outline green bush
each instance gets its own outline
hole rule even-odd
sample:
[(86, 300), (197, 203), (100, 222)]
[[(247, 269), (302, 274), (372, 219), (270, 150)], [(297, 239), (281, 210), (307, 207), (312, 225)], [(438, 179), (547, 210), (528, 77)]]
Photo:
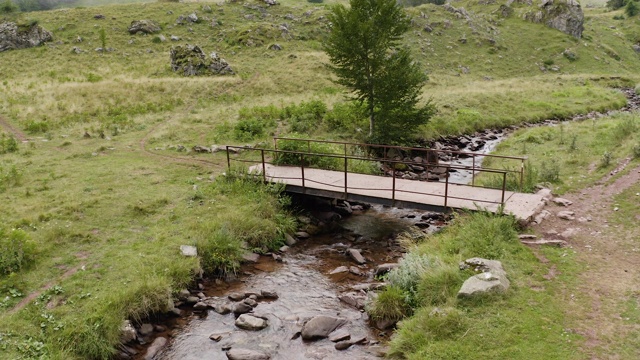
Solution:
[(0, 14), (7, 14), (14, 13), (18, 11), (18, 6), (15, 4), (10, 0), (6, 0), (1, 4), (0, 5)]
[(272, 120), (274, 121), (280, 119), (282, 115), (282, 110), (273, 105), (269, 105), (267, 106), (260, 106), (248, 108), (249, 107), (244, 107), (240, 109), (238, 114), (240, 119), (251, 119), (256, 118), (264, 120)]
[(0, 275), (7, 275), (18, 271), (32, 263), (35, 257), (35, 246), (28, 237), (27, 233), (22, 230), (15, 230), (7, 231), (0, 227)]
[(400, 263), (400, 266), (389, 272), (386, 277), (386, 281), (391, 285), (400, 289), (406, 293), (407, 297), (406, 301), (412, 306), (417, 306), (419, 302), (416, 296), (418, 289), (418, 285), (423, 276), (437, 267), (442, 266), (442, 264), (437, 258), (433, 258), (427, 255), (422, 255), (415, 252), (411, 252), (406, 254)]
[(545, 182), (556, 183), (560, 182), (560, 170), (559, 166), (557, 162), (551, 162), (549, 165), (547, 162), (543, 161), (540, 166), (540, 170), (539, 175), (540, 181)]
[(258, 118), (251, 118), (249, 119), (242, 119), (234, 126), (233, 135), (236, 140), (243, 141), (247, 141), (264, 136), (267, 128), (273, 126), (274, 124), (268, 122)]
[(286, 119), (290, 127), (290, 131), (302, 133), (312, 133), (322, 124), (323, 118), (327, 111), (326, 105), (321, 100), (313, 100), (308, 102), (303, 102), (297, 105), (291, 105), (284, 108), (282, 112), (283, 118)]
[(361, 130), (368, 127), (368, 122), (366, 118), (364, 105), (357, 102), (347, 102), (334, 105), (333, 109), (327, 112), (324, 118), (324, 120), (329, 130), (336, 131), (346, 131), (356, 133), (359, 129)]
[(637, 144), (633, 146), (632, 151), (632, 156), (637, 159), (640, 158), (640, 144)]
[(0, 154), (13, 153), (17, 151), (18, 149), (18, 143), (14, 136), (8, 136), (3, 133), (0, 137)]
[(629, 17), (633, 17), (637, 15), (640, 10), (639, 6), (635, 0), (628, 0), (625, 9), (625, 14)]
[[(344, 162), (342, 159), (335, 157), (308, 155), (301, 156), (297, 154), (281, 153), (277, 153), (274, 159), (274, 164), (279, 165), (295, 165), (300, 166), (304, 158), (304, 167), (315, 167), (330, 170), (344, 169)], [(300, 152), (318, 154), (338, 154), (342, 155), (344, 152), (336, 146), (332, 144), (310, 142), (310, 144), (303, 140), (293, 140), (284, 140), (279, 142), (278, 149), (288, 151)], [(293, 134), (292, 137), (300, 137), (296, 134)]]
[(0, 163), (0, 193), (5, 192), (8, 188), (13, 187), (20, 185), (22, 177), (22, 172), (18, 170), (16, 166), (12, 165), (4, 164)]
[(201, 265), (204, 271), (209, 274), (222, 273), (222, 274), (231, 273), (235, 273), (239, 268), (244, 250), (241, 241), (236, 237), (227, 229), (218, 229), (207, 234), (202, 240), (197, 243), (198, 252), (201, 260)]
[(606, 4), (606, 7), (612, 10), (616, 10), (623, 7), (625, 5), (626, 1), (627, 0), (608, 0)]
[(28, 133), (32, 134), (45, 133), (50, 130), (49, 129), (49, 123), (45, 121), (36, 121), (32, 120), (27, 123), (25, 129)]

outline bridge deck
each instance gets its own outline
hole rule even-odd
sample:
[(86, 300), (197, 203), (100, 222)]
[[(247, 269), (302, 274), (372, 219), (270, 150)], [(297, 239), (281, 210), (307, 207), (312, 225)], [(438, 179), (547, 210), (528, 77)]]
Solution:
[[(393, 178), (380, 176), (351, 173), (347, 173), (347, 184), (345, 192), (345, 172), (308, 168), (304, 168), (304, 187), (302, 179), (302, 171), (300, 167), (265, 164), (265, 177), (267, 181), (285, 183), (287, 191), (312, 195), (375, 203), (405, 208), (415, 208), (434, 211), (442, 211), (446, 208), (475, 210), (482, 208), (495, 213), (499, 208), (502, 198), (502, 190), (491, 189), (455, 184), (448, 184), (447, 202), (445, 208), (445, 184), (440, 182), (427, 182), (396, 178), (394, 191)], [(505, 212), (514, 215), (519, 221), (529, 221), (540, 209), (543, 204), (543, 200), (541, 196), (534, 194), (528, 194), (506, 191), (504, 199), (505, 203)], [(250, 168), (251, 173), (262, 174), (262, 165), (255, 165)]]

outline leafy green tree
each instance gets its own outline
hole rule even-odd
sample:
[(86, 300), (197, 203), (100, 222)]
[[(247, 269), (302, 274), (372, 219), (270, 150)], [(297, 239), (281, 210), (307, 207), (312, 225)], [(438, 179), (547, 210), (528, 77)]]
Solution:
[(612, 10), (616, 10), (625, 6), (626, 0), (608, 0), (606, 4), (607, 7)]
[(640, 9), (637, 2), (633, 0), (629, 0), (625, 8), (625, 13), (628, 17), (632, 17), (637, 15), (640, 10)]
[(0, 14), (8, 14), (13, 13), (18, 11), (18, 6), (14, 4), (11, 0), (5, 0), (4, 2), (0, 4)]
[(332, 24), (332, 30), (325, 43), (325, 50), (331, 62), (329, 67), (337, 76), (336, 82), (348, 88), (357, 100), (366, 105), (369, 122), (369, 141), (384, 143), (398, 143), (405, 142), (419, 125), (426, 123), (433, 113), (433, 106), (429, 103), (421, 107), (417, 106), (422, 87), (428, 79), (420, 67), (413, 61), (407, 48), (400, 46), (402, 35), (409, 30), (410, 22), (403, 9), (395, 0), (350, 0), (350, 8), (339, 5), (334, 6), (329, 17)]

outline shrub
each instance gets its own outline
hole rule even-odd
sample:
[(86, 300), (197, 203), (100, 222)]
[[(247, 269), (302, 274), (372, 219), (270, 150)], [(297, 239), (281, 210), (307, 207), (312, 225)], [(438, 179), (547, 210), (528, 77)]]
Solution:
[(17, 151), (18, 149), (18, 143), (14, 136), (7, 136), (3, 133), (0, 137), (0, 154), (13, 153)]
[[(304, 157), (304, 166), (309, 167), (316, 167), (331, 170), (336, 170), (344, 167), (343, 159), (331, 157), (308, 155), (301, 156), (297, 154), (283, 153), (277, 153), (274, 160), (274, 164), (279, 165), (301, 165)], [(309, 146), (305, 140), (285, 140), (279, 142), (279, 150), (319, 154), (343, 154), (343, 152), (335, 146), (331, 144), (310, 142)], [(293, 133), (294, 138), (299, 136)]]
[(606, 151), (602, 154), (600, 165), (601, 168), (605, 168), (609, 166), (610, 165), (613, 158), (612, 152)]
[(243, 119), (238, 122), (234, 127), (233, 133), (236, 140), (242, 141), (246, 141), (251, 140), (264, 136), (266, 128), (273, 124), (271, 124), (266, 121), (256, 118), (252, 118), (250, 119)]
[(616, 10), (623, 7), (625, 5), (625, 1), (627, 0), (608, 0), (606, 3), (606, 7), (607, 7), (612, 10)]
[(33, 262), (35, 255), (35, 246), (30, 240), (26, 232), (22, 230), (12, 230), (8, 232), (4, 229), (0, 227), (0, 275), (5, 275), (20, 271), (23, 268)]
[(440, 261), (425, 255), (421, 255), (416, 252), (411, 252), (406, 254), (400, 263), (400, 266), (394, 269), (387, 274), (386, 279), (388, 283), (404, 291), (407, 295), (407, 302), (412, 306), (417, 306), (418, 302), (416, 296), (419, 282), (421, 278), (435, 267), (442, 265)]
[(326, 105), (321, 100), (313, 100), (308, 102), (303, 102), (297, 105), (291, 105), (284, 108), (282, 114), (284, 119), (288, 121), (290, 127), (290, 131), (302, 133), (311, 133), (316, 129), (317, 129), (322, 122), (323, 118), (327, 111)]
[(367, 120), (366, 118), (364, 105), (357, 102), (347, 102), (334, 105), (333, 109), (327, 112), (324, 118), (324, 121), (330, 130), (335, 131), (347, 131), (356, 132), (368, 126)]
[(556, 183), (560, 181), (560, 171), (559, 166), (557, 162), (552, 162), (551, 164), (547, 164), (544, 160), (540, 167), (540, 172), (539, 176), (541, 181), (544, 182)]
[(201, 261), (201, 265), (204, 271), (209, 274), (222, 273), (222, 274), (231, 273), (235, 273), (239, 268), (244, 250), (240, 241), (227, 230), (223, 228), (209, 233), (202, 240), (197, 243), (198, 250)]
[(22, 172), (17, 169), (15, 165), (8, 166), (0, 163), (0, 193), (4, 192), (8, 188), (17, 186), (20, 184), (22, 177)]
[(0, 14), (8, 14), (13, 13), (18, 11), (18, 6), (15, 4), (10, 0), (6, 0), (1, 4), (0, 5)]
[(635, 144), (632, 149), (632, 153), (633, 157), (637, 159), (640, 158), (640, 144)]
[(636, 1), (634, 0), (628, 0), (625, 9), (625, 14), (629, 17), (633, 17), (637, 15), (640, 10)]
[(35, 121), (33, 120), (28, 122), (25, 128), (26, 131), (31, 134), (45, 133), (50, 130), (49, 129), (49, 123), (45, 121)]

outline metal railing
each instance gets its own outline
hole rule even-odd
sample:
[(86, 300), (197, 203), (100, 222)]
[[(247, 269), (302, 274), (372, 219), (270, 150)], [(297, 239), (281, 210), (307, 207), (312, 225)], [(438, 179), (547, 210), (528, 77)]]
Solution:
[[(380, 161), (388, 162), (387, 156), (391, 149), (402, 151), (410, 151), (424, 154), (426, 159), (437, 159), (439, 154), (447, 154), (451, 156), (472, 157), (472, 164), (470, 169), (465, 167), (460, 167), (460, 169), (471, 171), (471, 186), (476, 187), (475, 183), (476, 173), (487, 170), (504, 171), (511, 173), (515, 173), (519, 178), (519, 190), (523, 190), (525, 168), (526, 156), (511, 156), (487, 154), (472, 152), (458, 151), (413, 147), (360, 143), (355, 143), (339, 141), (278, 137), (274, 137), (274, 149), (278, 150), (278, 141), (293, 141), (307, 143), (307, 152), (311, 153), (311, 143), (342, 145), (344, 150), (343, 155), (348, 155), (348, 147), (358, 148), (362, 150), (367, 154), (374, 153), (369, 149), (382, 149), (383, 154), (382, 158), (367, 156), (368, 159), (373, 159)], [(482, 168), (478, 166), (481, 162), (476, 160), (478, 157), (516, 160), (520, 160), (520, 165), (519, 170)], [(437, 161), (433, 163), (420, 163), (416, 165), (423, 166), (436, 165), (441, 166), (447, 164), (439, 164)]]
[[(254, 164), (253, 169), (258, 171), (249, 173), (255, 176), (261, 176), (264, 182), (284, 181), (289, 180), (297, 180), (301, 182), (303, 193), (310, 182), (332, 188), (336, 192), (342, 192), (345, 200), (351, 190), (391, 191), (391, 200), (395, 205), (397, 193), (405, 193), (419, 195), (426, 195), (444, 198), (442, 203), (445, 208), (449, 207), (449, 199), (455, 199), (494, 204), (505, 205), (507, 175), (508, 171), (492, 169), (477, 169), (478, 172), (484, 172), (502, 175), (501, 197), (500, 201), (495, 201), (456, 196), (450, 194), (450, 187), (449, 176), (445, 176), (444, 187), (444, 195), (419, 191), (399, 189), (396, 183), (397, 175), (395, 170), (391, 171), (392, 183), (390, 188), (366, 187), (368, 188), (349, 186), (349, 160), (379, 161), (379, 159), (351, 155), (329, 154), (297, 151), (246, 147), (228, 145), (226, 148), (228, 169), (231, 170), (231, 161)], [(344, 160), (344, 167), (340, 170), (331, 169), (326, 171), (341, 171), (344, 175), (344, 182), (341, 186), (312, 179), (305, 175), (305, 168), (310, 170), (311, 166), (305, 165), (310, 158), (318, 156), (322, 157), (340, 159)], [(287, 176), (279, 176), (272, 174), (267, 174), (267, 166), (278, 162), (283, 155), (288, 155), (300, 160), (299, 165), (285, 165), (289, 168), (300, 167), (300, 175), (295, 177)], [(231, 156), (232, 152), (237, 154), (241, 152), (248, 153), (259, 153), (259, 158), (249, 159)], [(393, 168), (397, 164), (412, 165), (425, 164), (409, 161), (388, 159), (384, 161), (393, 165)], [(446, 164), (442, 164), (438, 166), (447, 168), (447, 175), (450, 169), (461, 169), (465, 167)]]

